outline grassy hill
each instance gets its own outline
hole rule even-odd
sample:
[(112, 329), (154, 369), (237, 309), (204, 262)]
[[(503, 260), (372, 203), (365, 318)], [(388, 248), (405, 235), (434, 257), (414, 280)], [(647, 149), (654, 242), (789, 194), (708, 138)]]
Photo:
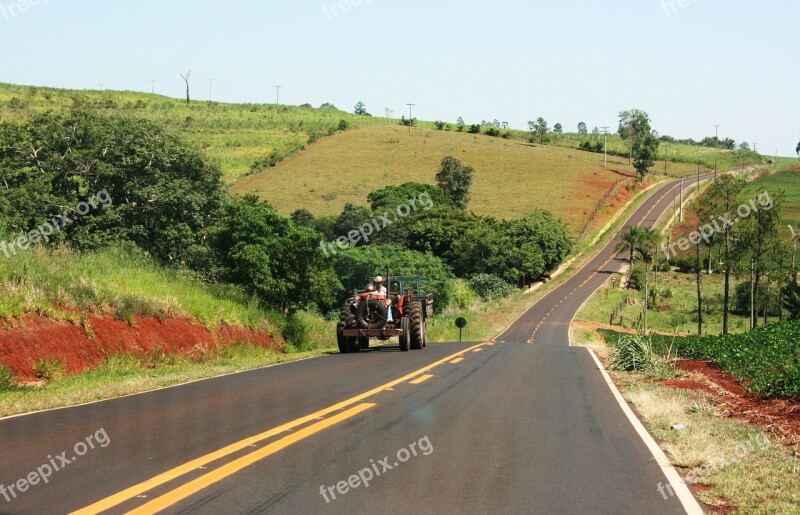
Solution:
[(767, 174), (747, 185), (740, 198), (744, 200), (754, 198), (761, 192), (765, 190), (772, 192), (776, 192), (783, 189), (786, 193), (786, 203), (782, 212), (782, 222), (780, 230), (787, 235), (789, 234), (786, 225), (790, 223), (796, 232), (800, 226), (800, 168), (794, 165), (793, 169), (786, 169), (773, 174)]
[(18, 119), (36, 113), (65, 110), (74, 107), (79, 107), (148, 119), (169, 127), (219, 162), (227, 183), (232, 183), (248, 173), (256, 161), (267, 157), (274, 152), (281, 156), (290, 155), (317, 138), (323, 137), (336, 130), (341, 119), (353, 127), (374, 124), (396, 123), (390, 120), (358, 116), (334, 109), (323, 109), (265, 104), (224, 104), (215, 102), (193, 101), (190, 105), (184, 101), (157, 95), (134, 92), (96, 91), (81, 91), (0, 84), (0, 121)]
[[(359, 116), (333, 108), (298, 107), (267, 104), (226, 104), (202, 101), (186, 101), (146, 93), (106, 91), (81, 91), (0, 84), (0, 121), (12, 120), (47, 111), (61, 111), (75, 107), (148, 119), (167, 126), (220, 163), (226, 181), (238, 193), (256, 193), (286, 214), (298, 207), (306, 207), (316, 214), (338, 213), (346, 201), (364, 204), (366, 193), (378, 187), (413, 180), (432, 183), (440, 158), (449, 153), (477, 169), (471, 208), (478, 213), (510, 218), (542, 206), (552, 210), (577, 231), (602, 197), (617, 180), (633, 172), (625, 157), (611, 157), (608, 169), (603, 168), (601, 155), (576, 150), (581, 141), (603, 139), (595, 135), (550, 134), (551, 142), (543, 148), (530, 144), (527, 131), (502, 131), (507, 138), (457, 133), (453, 124), (438, 132), (432, 122), (418, 122), (411, 134), (394, 119)], [(756, 156), (685, 145), (669, 144), (669, 175), (694, 172), (698, 161), (708, 168), (718, 159), (720, 168), (738, 166), (743, 159), (756, 160)], [(608, 137), (609, 150), (625, 155), (626, 145), (616, 134)], [(269, 163), (289, 157), (288, 161), (264, 172)], [(659, 173), (665, 168), (661, 161), (652, 168)], [(343, 120), (349, 130), (338, 132)]]
[[(230, 189), (237, 194), (256, 194), (286, 214), (303, 206), (316, 215), (337, 214), (345, 203), (365, 204), (367, 194), (377, 188), (408, 181), (434, 183), (440, 160), (446, 155), (451, 155), (476, 168), (469, 209), (479, 214), (508, 218), (518, 217), (537, 208), (549, 209), (566, 222), (574, 233), (578, 232), (601, 200), (618, 182), (633, 177), (635, 172), (626, 159), (610, 156), (608, 167), (603, 166), (602, 155), (547, 144), (541, 147), (519, 139), (509, 139), (415, 127), (411, 132), (398, 125), (374, 125), (344, 132), (318, 142), (305, 151), (264, 172), (244, 178)], [(679, 163), (669, 165), (669, 175), (695, 173), (696, 164)], [(663, 163), (654, 167), (656, 176), (663, 174)]]

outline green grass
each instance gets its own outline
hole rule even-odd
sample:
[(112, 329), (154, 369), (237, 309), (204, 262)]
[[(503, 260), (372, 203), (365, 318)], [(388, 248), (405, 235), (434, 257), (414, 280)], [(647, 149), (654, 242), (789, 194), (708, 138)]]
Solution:
[(60, 112), (78, 106), (112, 114), (122, 114), (157, 122), (168, 127), (205, 152), (220, 164), (227, 183), (232, 183), (249, 173), (256, 160), (276, 152), (287, 156), (308, 143), (310, 138), (324, 137), (338, 126), (339, 121), (343, 119), (353, 127), (375, 124), (397, 123), (397, 121), (374, 117), (363, 117), (335, 109), (322, 109), (264, 104), (228, 104), (213, 102), (195, 101), (191, 103), (158, 95), (134, 92), (100, 91), (81, 91), (0, 84), (0, 121), (18, 120), (35, 113), (51, 111)]
[[(653, 169), (664, 170), (664, 158), (666, 156), (668, 172), (673, 173), (670, 169), (679, 164), (687, 164), (696, 165), (700, 163), (704, 169), (709, 167), (713, 170), (715, 163), (719, 171), (738, 167), (751, 163), (760, 162), (765, 160), (755, 152), (734, 150), (715, 149), (709, 147), (672, 143), (660, 142), (659, 153), (660, 164), (653, 167)], [(603, 143), (603, 135), (581, 135), (573, 133), (566, 133), (559, 135), (550, 135), (552, 145), (576, 148), (584, 141), (597, 142)], [(608, 134), (607, 141), (608, 152), (618, 156), (624, 157), (626, 163), (629, 150), (628, 144), (617, 133)], [(682, 167), (677, 167), (674, 173), (684, 173)]]
[[(740, 196), (742, 200), (754, 198), (763, 191), (776, 192), (783, 189), (786, 193), (786, 203), (783, 209), (782, 218), (781, 230), (786, 236), (790, 235), (786, 224), (791, 224), (796, 232), (800, 232), (800, 167), (796, 170), (783, 170), (776, 173), (763, 175), (761, 178), (748, 184)], [(797, 161), (794, 165), (796, 167), (800, 165)]]
[(164, 317), (188, 316), (198, 319), (211, 329), (223, 322), (233, 325), (267, 330), (279, 339), (281, 315), (266, 309), (255, 300), (230, 287), (207, 285), (192, 277), (161, 267), (137, 251), (130, 249), (113, 248), (97, 252), (79, 253), (64, 248), (50, 251), (39, 248), (21, 252), (9, 259), (0, 258), (0, 282), (5, 293), (0, 300), (0, 317), (17, 317), (25, 313), (39, 313), (59, 318), (68, 316), (71, 311), (118, 315), (121, 308), (132, 310), (133, 314)]
[[(658, 291), (669, 289), (671, 293), (671, 298), (662, 299), (648, 310), (648, 330), (672, 333), (676, 331), (680, 334), (697, 334), (696, 311), (697, 300), (694, 274), (685, 274), (674, 272), (658, 272)], [(576, 316), (576, 320), (605, 324), (609, 324), (611, 313), (620, 306), (623, 316), (621, 328), (641, 330), (640, 316), (643, 312), (643, 293), (633, 289), (613, 288), (609, 276), (607, 284), (599, 289), (584, 305)], [(713, 313), (703, 312), (703, 334), (720, 334), (722, 330), (721, 298), (724, 278), (721, 274), (704, 275), (702, 277), (702, 295), (705, 303), (713, 307)], [(749, 330), (748, 315), (729, 313), (729, 329), (732, 334)], [(623, 279), (623, 274), (616, 273), (617, 287)], [(740, 280), (732, 278), (731, 293)], [(653, 287), (653, 275), (649, 286)], [(626, 298), (630, 299), (631, 303), (626, 303)]]

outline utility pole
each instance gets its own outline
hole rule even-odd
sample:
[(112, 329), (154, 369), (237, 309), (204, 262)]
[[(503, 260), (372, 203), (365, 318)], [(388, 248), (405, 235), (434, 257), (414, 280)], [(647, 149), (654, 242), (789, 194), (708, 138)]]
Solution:
[(209, 81), (209, 96), (208, 101), (211, 102), (212, 98), (212, 85), (213, 79), (208, 79)]
[(151, 84), (151, 94), (154, 94), (154, 87), (156, 80), (150, 80)]
[(664, 161), (665, 165), (664, 169), (666, 170), (664, 172), (666, 177), (667, 173), (667, 168), (668, 150), (668, 145), (665, 145), (665, 157)]
[(715, 180), (717, 177), (717, 170), (718, 150), (718, 145), (719, 141), (718, 136), (718, 129), (721, 125), (714, 125), (715, 129), (715, 154), (714, 175)]
[(751, 282), (750, 317), (750, 331), (755, 327), (754, 322), (755, 301), (754, 297), (755, 293), (755, 285), (754, 287), (755, 277), (754, 258), (751, 258)]
[(680, 190), (680, 199), (679, 203), (680, 213), (679, 222), (683, 223), (683, 185), (684, 177), (682, 173), (681, 177)]
[(412, 115), (412, 108), (416, 105), (412, 103), (408, 103), (407, 105), (409, 108), (409, 119), (408, 121), (409, 133), (411, 133), (411, 129), (413, 120)]
[(753, 142), (753, 150), (756, 154), (757, 152), (757, 143), (755, 142)]
[(791, 225), (787, 225), (791, 233), (792, 238), (791, 239), (793, 247), (792, 264), (792, 271), (793, 277), (796, 281), (796, 261), (797, 245), (800, 240), (800, 233), (796, 233)]
[(607, 166), (607, 139), (608, 129), (611, 128), (607, 126), (605, 127), (600, 127), (603, 129), (604, 133), (604, 166)]
[(279, 96), (280, 90), (282, 86), (278, 85), (275, 86), (276, 90), (276, 105), (280, 105)]

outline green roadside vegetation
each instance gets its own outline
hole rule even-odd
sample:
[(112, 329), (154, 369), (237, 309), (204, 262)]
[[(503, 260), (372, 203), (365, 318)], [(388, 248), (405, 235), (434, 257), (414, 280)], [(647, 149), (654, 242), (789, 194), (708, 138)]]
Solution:
[[(590, 347), (607, 365), (609, 372), (627, 400), (632, 403), (673, 464), (693, 487), (695, 494), (704, 504), (717, 509), (734, 510), (744, 513), (800, 513), (800, 490), (796, 489), (800, 475), (797, 450), (786, 446), (767, 428), (761, 428), (729, 416), (724, 406), (702, 390), (676, 389), (659, 384), (664, 380), (691, 381), (704, 385), (706, 378), (698, 372), (685, 372), (675, 368), (672, 359), (677, 355), (705, 359), (727, 355), (746, 367), (762, 367), (757, 370), (748, 370), (748, 375), (764, 373), (772, 375), (760, 352), (768, 338), (762, 332), (783, 333), (778, 344), (769, 346), (771, 351), (782, 355), (785, 362), (799, 326), (793, 323), (780, 327), (770, 326), (753, 335), (734, 335), (727, 342), (716, 338), (679, 338), (654, 336), (652, 340), (611, 331), (595, 331), (577, 327), (571, 329), (571, 344)], [(745, 350), (746, 356), (734, 356), (738, 350)], [(792, 373), (797, 374), (798, 368), (795, 363)]]
[[(597, 291), (582, 308), (575, 319), (610, 327), (598, 330), (579, 325), (571, 327), (571, 344), (589, 347), (603, 359), (626, 398), (633, 403), (669, 457), (689, 482), (699, 484), (694, 493), (706, 504), (717, 509), (747, 513), (800, 513), (798, 449), (783, 444), (771, 431), (730, 417), (724, 404), (699, 388), (674, 390), (658, 383), (664, 380), (708, 384), (704, 374), (676, 369), (673, 361), (678, 358), (712, 361), (734, 376), (747, 391), (769, 403), (771, 399), (800, 399), (800, 322), (783, 320), (798, 318), (797, 285), (787, 267), (790, 246), (788, 224), (797, 224), (800, 190), (795, 160), (782, 161), (748, 180), (731, 200), (734, 207), (768, 192), (776, 206), (738, 220), (731, 231), (738, 262), (752, 263), (763, 277), (756, 306), (769, 306), (765, 321), (763, 308), (758, 317), (758, 327), (750, 332), (750, 267), (732, 266), (730, 334), (722, 335), (723, 264), (720, 260), (722, 240), (718, 238), (710, 245), (712, 273), (702, 272), (703, 334), (708, 336), (697, 337), (697, 292), (694, 251), (677, 254), (668, 266), (658, 267), (652, 260), (648, 285), (651, 293), (647, 327), (653, 334), (647, 337), (613, 330), (619, 327), (633, 333), (642, 331), (644, 268), (635, 263), (633, 275), (617, 274), (617, 284), (630, 277), (636, 289), (614, 289), (610, 283)], [(713, 188), (705, 188), (688, 203), (685, 227), (696, 227), (698, 212), (702, 218), (713, 216)], [(673, 224), (658, 225), (676, 238), (687, 234), (680, 224), (673, 233)], [(747, 245), (760, 240), (770, 251), (762, 255)], [(709, 248), (703, 247), (701, 256), (707, 259)], [(705, 271), (709, 264), (705, 259), (700, 267)], [(673, 429), (679, 423), (684, 429)]]

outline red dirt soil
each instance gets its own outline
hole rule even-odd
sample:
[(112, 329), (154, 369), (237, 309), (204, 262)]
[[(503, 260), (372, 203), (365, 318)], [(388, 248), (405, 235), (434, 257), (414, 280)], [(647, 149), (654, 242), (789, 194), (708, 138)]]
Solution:
[(689, 360), (677, 360), (676, 367), (686, 372), (698, 372), (704, 376), (704, 381), (683, 378), (660, 381), (660, 383), (670, 387), (705, 393), (719, 406), (724, 409), (724, 416), (742, 419), (765, 428), (785, 443), (800, 450), (800, 399), (760, 399), (752, 394), (746, 392), (742, 385), (731, 375), (712, 362)]
[(282, 345), (266, 332), (222, 324), (213, 333), (197, 321), (187, 318), (176, 318), (164, 319), (136, 317), (134, 325), (105, 316), (88, 318), (87, 328), (64, 321), (58, 321), (34, 315), (26, 315), (22, 318), (13, 320), (13, 327), (0, 330), (0, 363), (12, 370), (21, 381), (35, 379), (34, 368), (41, 359), (58, 359), (63, 363), (67, 372), (76, 373), (99, 366), (111, 355), (131, 355), (139, 357), (146, 357), (161, 353), (169, 355), (196, 356), (218, 346), (226, 346), (242, 342), (283, 351)]

